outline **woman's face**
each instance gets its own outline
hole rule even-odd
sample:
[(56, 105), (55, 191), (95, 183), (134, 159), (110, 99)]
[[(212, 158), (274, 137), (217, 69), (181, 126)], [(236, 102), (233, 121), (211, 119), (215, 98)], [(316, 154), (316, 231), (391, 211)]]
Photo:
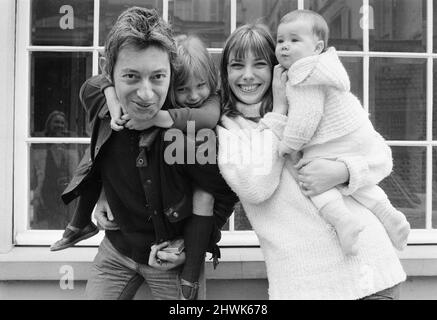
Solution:
[(230, 88), (237, 100), (245, 104), (255, 104), (261, 101), (271, 84), (272, 77), (271, 72), (271, 67), (265, 59), (260, 59), (254, 56), (252, 52), (249, 52), (243, 60), (236, 59), (234, 54), (232, 51), (229, 56), (227, 67), (228, 77), (228, 81)]
[(65, 120), (63, 116), (61, 115), (55, 115), (50, 122), (50, 131), (57, 136), (62, 134), (64, 130), (65, 124)]

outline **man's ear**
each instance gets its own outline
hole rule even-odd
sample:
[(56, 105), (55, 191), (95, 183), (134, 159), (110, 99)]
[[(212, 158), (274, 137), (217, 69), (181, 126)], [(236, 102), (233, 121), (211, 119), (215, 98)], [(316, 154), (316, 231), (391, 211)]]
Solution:
[(99, 60), (99, 66), (102, 71), (103, 74), (110, 82), (111, 80), (110, 76), (106, 74), (105, 69), (106, 71), (106, 65), (107, 61), (105, 57), (100, 57)]
[(322, 53), (325, 48), (324, 41), (322, 40), (318, 40), (320, 41), (317, 41), (315, 49), (315, 53), (318, 54)]

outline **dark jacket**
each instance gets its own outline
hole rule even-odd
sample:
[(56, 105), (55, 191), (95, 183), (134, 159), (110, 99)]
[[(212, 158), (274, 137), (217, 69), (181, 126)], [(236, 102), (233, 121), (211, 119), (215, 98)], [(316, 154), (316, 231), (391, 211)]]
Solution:
[[(164, 160), (164, 149), (170, 142), (164, 141), (165, 129), (154, 128), (143, 131), (140, 138), (139, 146), (140, 152), (136, 162), (145, 195), (150, 204), (151, 217), (154, 221), (156, 242), (161, 242), (179, 235), (169, 234), (168, 230), (160, 221), (164, 213), (166, 222), (175, 223), (181, 222), (192, 214), (192, 195), (193, 185), (212, 194), (214, 198), (214, 215), (217, 228), (214, 238), (214, 243), (218, 242), (220, 235), (219, 230), (224, 224), (232, 213), (234, 205), (238, 199), (223, 179), (216, 164), (180, 164), (168, 165)], [(62, 195), (63, 202), (68, 203), (80, 196), (78, 210), (86, 210), (87, 212), (80, 213), (90, 215), (99, 196), (102, 185), (96, 166), (96, 160), (102, 147), (111, 135), (110, 120), (105, 98), (101, 90), (101, 85), (103, 81), (100, 75), (87, 80), (80, 89), (80, 99), (88, 114), (92, 130), (90, 147), (86, 151), (76, 171), (74, 176)], [(148, 166), (148, 170), (143, 169)], [(186, 140), (182, 143), (186, 144)]]

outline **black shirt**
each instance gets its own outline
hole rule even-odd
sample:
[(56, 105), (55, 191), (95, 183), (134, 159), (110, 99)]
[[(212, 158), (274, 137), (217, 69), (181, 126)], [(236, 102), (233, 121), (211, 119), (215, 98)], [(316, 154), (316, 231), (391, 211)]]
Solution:
[[(121, 231), (106, 231), (107, 236), (116, 249), (125, 255), (140, 263), (147, 263), (151, 245), (155, 240), (154, 227), (150, 217), (149, 205), (143, 190), (138, 170), (136, 166), (136, 159), (139, 153), (139, 148), (138, 144), (139, 136), (139, 131), (124, 129), (118, 132), (113, 131), (109, 140), (105, 143), (97, 160), (99, 164), (103, 186), (109, 205), (114, 216), (115, 221), (120, 227)], [(145, 168), (142, 170), (149, 170)]]

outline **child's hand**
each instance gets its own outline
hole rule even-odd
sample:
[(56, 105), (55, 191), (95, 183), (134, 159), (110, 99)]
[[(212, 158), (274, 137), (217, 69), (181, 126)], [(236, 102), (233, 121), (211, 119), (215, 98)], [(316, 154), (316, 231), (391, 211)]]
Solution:
[(111, 120), (110, 125), (112, 130), (118, 131), (122, 130), (126, 121), (125, 121), (121, 119), (122, 113), (125, 113), (123, 106), (121, 104), (118, 99), (117, 95), (116, 95), (114, 87), (110, 86), (110, 87), (105, 88), (104, 93), (111, 118)]
[(121, 120), (125, 122), (123, 126), (131, 130), (136, 130), (140, 131), (145, 130), (151, 127), (155, 126), (154, 119), (155, 118), (153, 118), (149, 120), (145, 120), (131, 119), (129, 115), (130, 114), (126, 114), (121, 117)]
[(285, 157), (290, 154), (293, 153), (297, 152), (296, 151), (290, 148), (283, 143), (281, 142), (278, 147), (279, 156), (281, 157)]
[(116, 131), (120, 131), (120, 130), (124, 129), (124, 125), (126, 122), (126, 121), (119, 118), (118, 119), (114, 118), (111, 118), (110, 125), (112, 130)]

